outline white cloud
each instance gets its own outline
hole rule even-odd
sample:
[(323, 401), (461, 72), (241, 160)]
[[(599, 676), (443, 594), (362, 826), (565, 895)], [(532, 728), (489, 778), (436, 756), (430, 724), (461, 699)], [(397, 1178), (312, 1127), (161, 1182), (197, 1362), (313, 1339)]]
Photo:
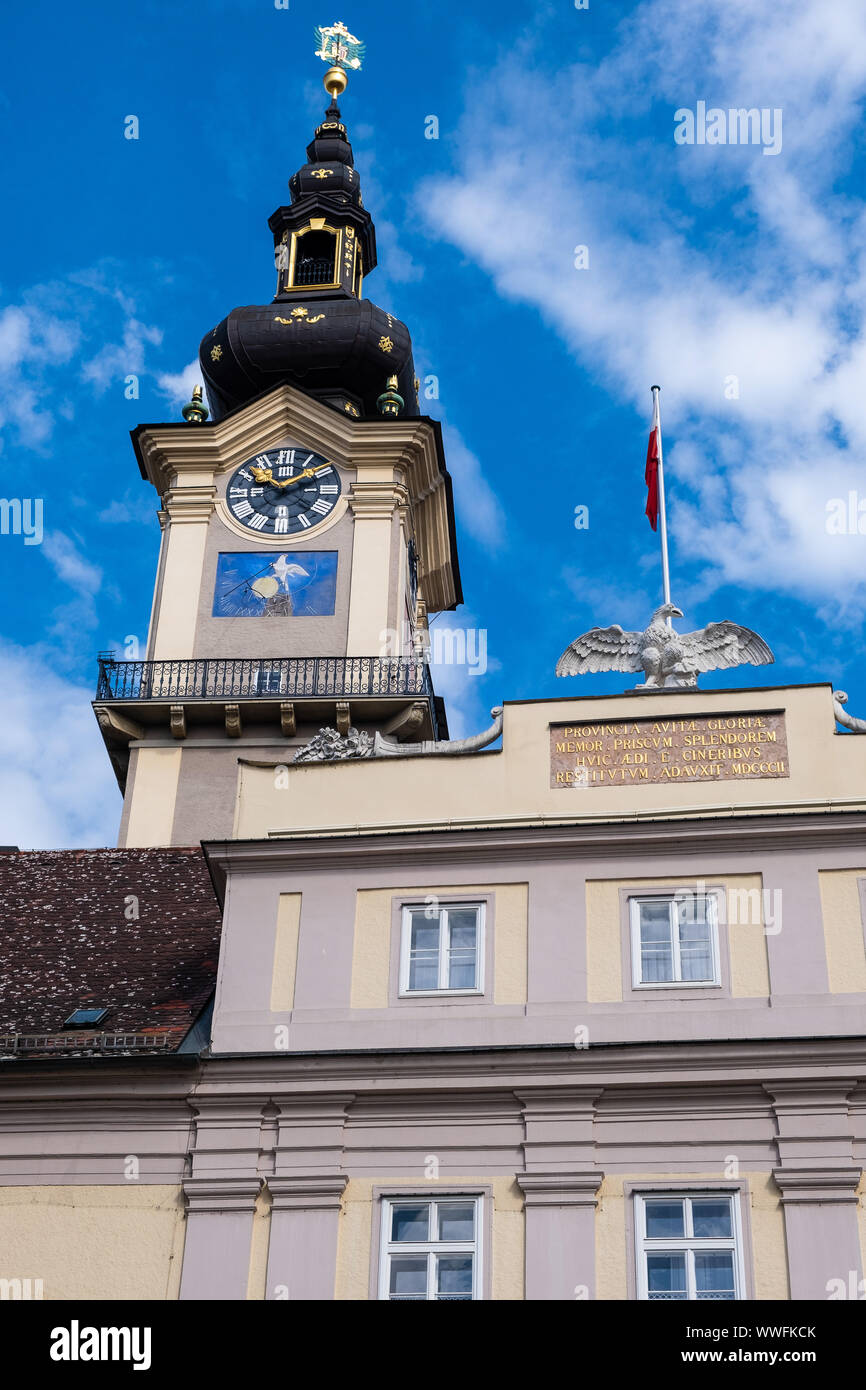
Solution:
[(145, 370), (147, 346), (159, 346), (162, 340), (162, 330), (144, 324), (134, 317), (127, 317), (123, 325), (120, 342), (108, 343), (82, 365), (82, 377), (93, 384), (99, 393), (104, 393), (112, 383), (121, 383), (128, 374), (141, 375)]
[[(691, 0), (647, 0), (622, 24), (620, 41), (596, 70), (581, 66), (548, 84), (531, 56), (514, 55), (470, 94), (458, 174), (426, 180), (418, 199), (434, 227), (486, 270), (503, 296), (532, 305), (609, 388), (649, 416), (649, 383), (662, 381), (672, 530), (678, 552), (701, 564), (704, 593), (730, 581), (819, 599), (849, 617), (866, 610), (866, 539), (826, 535), (826, 502), (862, 485), (862, 451), (866, 443), (866, 207), (835, 187), (850, 155), (866, 89), (866, 14), (859, 0), (797, 0), (778, 8), (736, 0), (721, 6), (695, 6)], [(769, 160), (753, 147), (675, 147), (672, 110), (700, 99), (711, 105), (783, 107), (784, 151)], [(577, 139), (557, 140), (555, 160), (539, 157), (562, 126), (564, 105)], [(589, 246), (590, 269), (572, 268), (575, 244)], [(649, 118), (665, 121), (670, 107), (670, 135), (650, 133)], [(483, 112), (484, 145), (469, 137)], [(740, 397), (726, 399), (725, 384), (734, 375)]]
[(75, 592), (81, 595), (93, 595), (99, 590), (102, 579), (102, 572), (99, 567), (92, 564), (78, 549), (71, 537), (64, 533), (54, 531), (46, 533), (43, 544), (43, 553), (54, 569), (59, 579)]
[(449, 473), (452, 477), (456, 510), (460, 527), (489, 549), (497, 549), (504, 543), (506, 527), (504, 514), (495, 493), (484, 476), (481, 464), (476, 456), (467, 446), (457, 428), (443, 422), (443, 434)]
[(163, 373), (158, 375), (157, 380), (158, 389), (173, 403), (179, 405), (186, 404), (191, 398), (192, 390), (195, 385), (202, 384), (202, 373), (197, 355), (189, 364), (176, 373)]
[(145, 372), (147, 348), (161, 343), (161, 331), (138, 320), (130, 297), (114, 286), (108, 272), (99, 268), (70, 274), (64, 281), (35, 285), (22, 294), (20, 303), (7, 305), (0, 310), (0, 450), (9, 442), (43, 451), (50, 441), (56, 418), (68, 421), (75, 415), (71, 396), (58, 387), (58, 368), (64, 366), (63, 384), (70, 389), (77, 380), (85, 381), (101, 394), (113, 383), (120, 387), (126, 375)]
[(43, 653), (2, 643), (0, 647), (0, 761), (3, 767), (3, 796), (0, 800), (0, 842), (27, 848), (64, 848), (115, 844), (119, 821), (120, 797), (90, 704), (93, 692), (57, 675)]

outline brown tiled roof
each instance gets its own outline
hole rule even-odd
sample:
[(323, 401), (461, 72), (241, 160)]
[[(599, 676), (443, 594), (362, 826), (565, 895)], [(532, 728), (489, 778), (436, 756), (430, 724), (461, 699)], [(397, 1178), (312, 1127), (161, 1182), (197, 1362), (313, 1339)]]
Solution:
[[(215, 984), (221, 914), (200, 848), (7, 852), (0, 851), (0, 1054), (41, 1055), (72, 1050), (80, 1042), (80, 1050), (175, 1050), (206, 1004)], [(74, 1030), (68, 1044), (64, 1021), (78, 1007), (110, 1009), (96, 1032), (115, 1040), (92, 1045), (93, 1030)], [(35, 1038), (49, 1036), (44, 1048)], [(128, 1034), (127, 1047), (116, 1037)]]

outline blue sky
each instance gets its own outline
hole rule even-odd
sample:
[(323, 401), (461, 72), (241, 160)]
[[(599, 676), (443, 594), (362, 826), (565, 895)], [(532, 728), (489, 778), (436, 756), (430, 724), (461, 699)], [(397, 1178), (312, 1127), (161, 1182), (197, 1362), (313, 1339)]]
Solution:
[[(866, 495), (866, 211), (862, 129), (866, 76), (866, 13), (860, 0), (609, 1), (425, 6), (357, 1), (337, 15), (301, 0), (282, 11), (266, 0), (206, 0), (189, 12), (165, 3), (69, 5), (6, 11), (0, 100), (6, 204), (0, 310), (0, 457), (4, 496), (44, 498), (44, 543), (0, 535), (5, 602), (0, 635), (0, 744), (4, 789), (0, 842), (53, 846), (114, 843), (120, 802), (90, 709), (97, 651), (146, 635), (158, 541), (154, 494), (140, 479), (127, 434), (138, 422), (177, 418), (200, 337), (235, 305), (267, 302), (274, 286), (268, 216), (282, 201), (325, 101), (311, 30), (338, 17), (367, 42), (367, 61), (341, 104), (378, 234), (380, 265), (364, 292), (409, 324), (421, 377), (435, 373), (455, 489), (466, 608), (438, 622), (487, 631), (488, 671), (441, 670), (437, 686), (452, 698), (452, 734), (481, 728), (494, 702), (623, 689), (621, 675), (557, 682), (552, 671), (563, 646), (593, 624), (643, 626), (661, 597), (657, 542), (644, 517), (643, 470), (652, 381), (661, 382), (673, 587), (687, 629), (728, 616), (759, 630), (776, 652), (776, 666), (703, 677), (705, 687), (828, 680), (849, 692), (852, 713), (866, 712), (866, 665), (860, 640), (866, 602), (866, 535), (827, 532), (828, 502)], [(767, 156), (760, 145), (676, 144), (674, 113), (698, 105), (781, 110), (782, 149)], [(124, 377), (139, 376), (140, 399), (125, 400)], [(140, 139), (124, 139), (125, 116), (139, 117)], [(589, 529), (574, 528), (576, 506), (589, 507)], [(588, 247), (588, 268), (575, 268), (575, 246)], [(440, 138), (424, 138), (435, 114)]]

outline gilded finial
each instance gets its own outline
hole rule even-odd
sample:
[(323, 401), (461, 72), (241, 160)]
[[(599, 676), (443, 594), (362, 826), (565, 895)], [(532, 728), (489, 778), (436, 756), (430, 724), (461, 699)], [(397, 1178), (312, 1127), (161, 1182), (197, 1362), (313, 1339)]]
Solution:
[(203, 388), (200, 384), (194, 386), (192, 390), (192, 398), (182, 409), (183, 418), (190, 424), (200, 424), (207, 420), (209, 411), (203, 400)]
[(366, 45), (350, 33), (343, 23), (338, 21), (329, 27), (318, 26), (313, 32), (317, 46), (316, 55), (330, 65), (324, 77), (324, 85), (333, 102), (344, 92), (348, 81), (346, 69), (361, 70)]
[(402, 397), (397, 391), (398, 379), (396, 375), (390, 375), (386, 381), (386, 389), (379, 397), (377, 401), (377, 407), (381, 415), (391, 417), (398, 417), (404, 408), (404, 401)]

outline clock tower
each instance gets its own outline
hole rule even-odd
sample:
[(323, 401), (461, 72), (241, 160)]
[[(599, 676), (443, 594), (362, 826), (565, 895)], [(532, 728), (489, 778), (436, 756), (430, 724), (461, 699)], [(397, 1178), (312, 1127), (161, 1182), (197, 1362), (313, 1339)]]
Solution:
[[(377, 732), (404, 743), (447, 738), (444, 707), (433, 691), (426, 654), (428, 615), (461, 603), (452, 494), (438, 422), (419, 414), (410, 335), (405, 325), (361, 295), (364, 281), (376, 267), (375, 228), (363, 200), (348, 134), (336, 101), (346, 86), (346, 67), (360, 66), (361, 46), (339, 25), (325, 31), (320, 55), (333, 62), (324, 81), (332, 100), (289, 184), (290, 200), (268, 219), (274, 245), (275, 293), (270, 303), (233, 309), (202, 341), (199, 357), (209, 406), (197, 387), (180, 423), (140, 425), (131, 435), (142, 476), (158, 493), (162, 538), (145, 659), (102, 658), (95, 710), (124, 798), (120, 846), (179, 844), (234, 836), (245, 762), (288, 764), (321, 728)], [(292, 807), (292, 820), (303, 824), (303, 809)]]

